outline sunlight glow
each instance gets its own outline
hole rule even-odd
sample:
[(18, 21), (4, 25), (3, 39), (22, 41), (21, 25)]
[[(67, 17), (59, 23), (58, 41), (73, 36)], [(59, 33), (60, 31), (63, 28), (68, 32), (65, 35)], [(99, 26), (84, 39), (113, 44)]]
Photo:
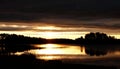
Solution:
[[(85, 27), (81, 25), (80, 28), (78, 24), (78, 27), (76, 23), (76, 26), (74, 23), (72, 27), (72, 23), (71, 22), (70, 26), (63, 23), (61, 24), (49, 23), (45, 22), (47, 23), (37, 22), (28, 23), (24, 22), (0, 22), (0, 34), (2, 33), (13, 34), (22, 35), (32, 37), (39, 37), (48, 39), (57, 38), (63, 38), (74, 39), (78, 38), (82, 36), (84, 37), (85, 35), (86, 34), (90, 32), (102, 32), (107, 34), (111, 36), (116, 36), (114, 37), (120, 39), (120, 34), (119, 29), (114, 30), (114, 29), (105, 28), (97, 27), (87, 27), (87, 26)], [(106, 26), (107, 24), (108, 23), (110, 23), (111, 27), (113, 22), (114, 23), (117, 24), (116, 22), (116, 18), (114, 21), (114, 18), (112, 22), (111, 21), (107, 20), (108, 21), (110, 22), (108, 22), (107, 23), (106, 21)], [(118, 19), (117, 21), (119, 22)]]
[(33, 29), (44, 30), (61, 30), (61, 28), (53, 26), (47, 26), (43, 27), (37, 27)]
[(45, 35), (47, 39), (52, 39), (56, 34), (52, 32), (45, 32), (45, 34), (43, 35)]
[(47, 32), (42, 32), (28, 31), (11, 31), (13, 32), (9, 31), (0, 31), (0, 33), (14, 34), (27, 36), (34, 37), (39, 37), (48, 39), (57, 38), (66, 38), (73, 39), (77, 38), (81, 36), (85, 36), (83, 35), (89, 32), (51, 32), (53, 31), (49, 32), (51, 31)]
[[(29, 31), (0, 31), (0, 33), (14, 34), (27, 36), (32, 37), (39, 37), (48, 39), (61, 38), (73, 39), (73, 40), (82, 36), (84, 37), (85, 35), (86, 34), (90, 32), (59, 32), (47, 31), (43, 32)], [(114, 36), (115, 38), (120, 39), (120, 34), (119, 36), (120, 33), (117, 34), (113, 33), (114, 34), (109, 34), (110, 36)], [(23, 27), (24, 27), (24, 26), (23, 25)]]
[(84, 37), (84, 33), (85, 34), (89, 32), (54, 32), (50, 31), (52, 32), (48, 31), (50, 32), (40, 32), (38, 33), (40, 37), (41, 35), (42, 38), (51, 39), (58, 38), (62, 38), (73, 39), (78, 38), (82, 36)]
[(60, 45), (56, 44), (43, 44), (41, 45), (35, 45), (35, 47), (42, 47), (47, 48), (51, 48), (62, 47)]
[(119, 34), (117, 35), (110, 35), (113, 36), (118, 39), (120, 39), (120, 35)]

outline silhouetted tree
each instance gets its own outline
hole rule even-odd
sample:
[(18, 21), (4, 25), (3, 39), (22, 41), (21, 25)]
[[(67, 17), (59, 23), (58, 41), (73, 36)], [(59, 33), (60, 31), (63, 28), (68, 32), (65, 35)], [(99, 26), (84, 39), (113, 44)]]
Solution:
[(107, 44), (112, 43), (116, 44), (119, 43), (120, 40), (115, 39), (115, 37), (111, 36), (106, 35), (108, 34), (98, 32), (92, 33), (94, 32), (91, 32), (87, 34), (86, 33), (85, 38), (81, 37), (76, 39), (76, 41), (75, 39), (76, 43), (87, 44), (94, 44), (92, 43), (97, 44)]
[(0, 34), (0, 40), (7, 39), (5, 38), (9, 35), (4, 33), (2, 34)]
[(105, 40), (110, 38), (111, 37), (106, 35), (108, 34), (98, 32), (94, 33), (91, 32), (91, 33), (85, 35), (85, 39), (88, 40)]
[(95, 40), (96, 38), (96, 37), (95, 33), (90, 32), (90, 33), (85, 35), (85, 39), (88, 40)]

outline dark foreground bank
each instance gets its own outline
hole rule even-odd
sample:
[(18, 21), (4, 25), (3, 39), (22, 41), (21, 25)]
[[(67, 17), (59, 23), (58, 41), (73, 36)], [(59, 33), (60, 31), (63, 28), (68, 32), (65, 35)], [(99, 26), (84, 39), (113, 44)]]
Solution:
[(27, 54), (28, 55), (22, 54), (24, 55), (18, 56), (15, 55), (11, 56), (6, 55), (8, 56), (3, 55), (5, 56), (1, 55), (0, 58), (0, 66), (1, 68), (0, 69), (4, 69), (8, 68), (9, 69), (14, 69), (12, 68), (16, 69), (20, 68), (21, 69), (25, 69), (25, 68), (29, 69), (30, 68), (31, 69), (32, 68), (36, 69), (41, 68), (57, 68), (55, 69), (60, 68), (68, 68), (66, 69), (70, 68), (74, 68), (87, 69), (85, 68), (89, 69), (87, 68), (92, 69), (118, 69), (116, 67), (110, 66), (104, 66), (92, 65), (80, 64), (66, 63), (61, 62), (63, 61), (57, 60), (48, 60), (50, 61), (40, 60), (36, 59), (34, 55), (30, 54), (29, 55)]

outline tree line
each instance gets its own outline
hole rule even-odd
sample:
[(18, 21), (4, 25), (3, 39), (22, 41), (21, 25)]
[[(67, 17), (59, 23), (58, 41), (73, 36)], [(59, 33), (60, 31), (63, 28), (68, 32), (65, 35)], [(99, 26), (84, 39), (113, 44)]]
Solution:
[(110, 43), (115, 44), (116, 44), (120, 43), (120, 39), (117, 39), (113, 36), (108, 36), (107, 34), (98, 32), (92, 33), (94, 32), (89, 32), (91, 33), (86, 34), (84, 38), (82, 37), (76, 39), (77, 44), (78, 43), (89, 44), (112, 44)]
[(94, 32), (89, 32), (91, 33), (85, 34), (85, 35), (84, 39), (83, 37), (77, 38), (75, 40), (69, 39), (47, 39), (34, 37), (30, 37), (21, 35), (11, 34), (4, 34), (6, 33), (0, 34), (0, 44), (9, 44), (18, 43), (27, 44), (25, 43), (30, 44), (35, 44), (33, 43), (37, 44), (36, 43), (42, 44), (40, 43), (69, 43), (67, 44), (71, 43), (84, 44), (100, 44), (98, 43), (107, 44), (112, 43), (116, 44), (120, 43), (120, 39), (117, 39), (113, 36), (108, 36), (107, 34), (98, 32), (92, 33)]

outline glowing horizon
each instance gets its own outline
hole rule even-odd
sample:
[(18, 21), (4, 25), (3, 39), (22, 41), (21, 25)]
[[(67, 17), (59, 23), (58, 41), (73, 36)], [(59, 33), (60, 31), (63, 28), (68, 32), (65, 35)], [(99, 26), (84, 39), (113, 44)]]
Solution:
[(58, 38), (57, 39), (61, 38), (70, 39), (74, 39), (78, 38), (82, 36), (82, 37), (86, 36), (84, 35), (91, 32), (101, 32), (107, 34), (109, 36), (113, 36), (118, 39), (120, 39), (120, 34), (119, 29), (115, 30), (113, 29), (101, 28), (97, 27), (99, 28), (95, 27), (78, 27), (74, 26), (76, 27), (72, 26), (74, 27), (70, 26), (66, 27), (62, 26), (64, 27), (60, 26), (56, 26), (56, 24), (52, 25), (41, 24), (37, 24), (37, 23), (33, 25), (29, 24), (28, 23), (24, 25), (25, 24), (19, 23), (13, 23), (13, 24), (6, 23), (4, 24), (0, 24), (0, 33), (14, 34), (27, 36), (32, 37), (38, 37), (48, 39), (54, 39)]
[[(74, 39), (82, 37), (80, 36), (84, 37), (85, 35), (86, 34), (91, 32), (49, 32), (51, 31), (45, 32), (40, 32), (26, 31), (21, 31), (23, 32), (16, 31), (12, 32), (8, 31), (0, 31), (0, 33), (13, 34), (22, 35), (30, 37), (44, 38), (47, 39), (57, 39), (61, 38), (70, 39)], [(118, 34), (109, 34), (105, 33), (109, 36), (113, 36), (118, 39), (120, 39), (120, 35)]]

